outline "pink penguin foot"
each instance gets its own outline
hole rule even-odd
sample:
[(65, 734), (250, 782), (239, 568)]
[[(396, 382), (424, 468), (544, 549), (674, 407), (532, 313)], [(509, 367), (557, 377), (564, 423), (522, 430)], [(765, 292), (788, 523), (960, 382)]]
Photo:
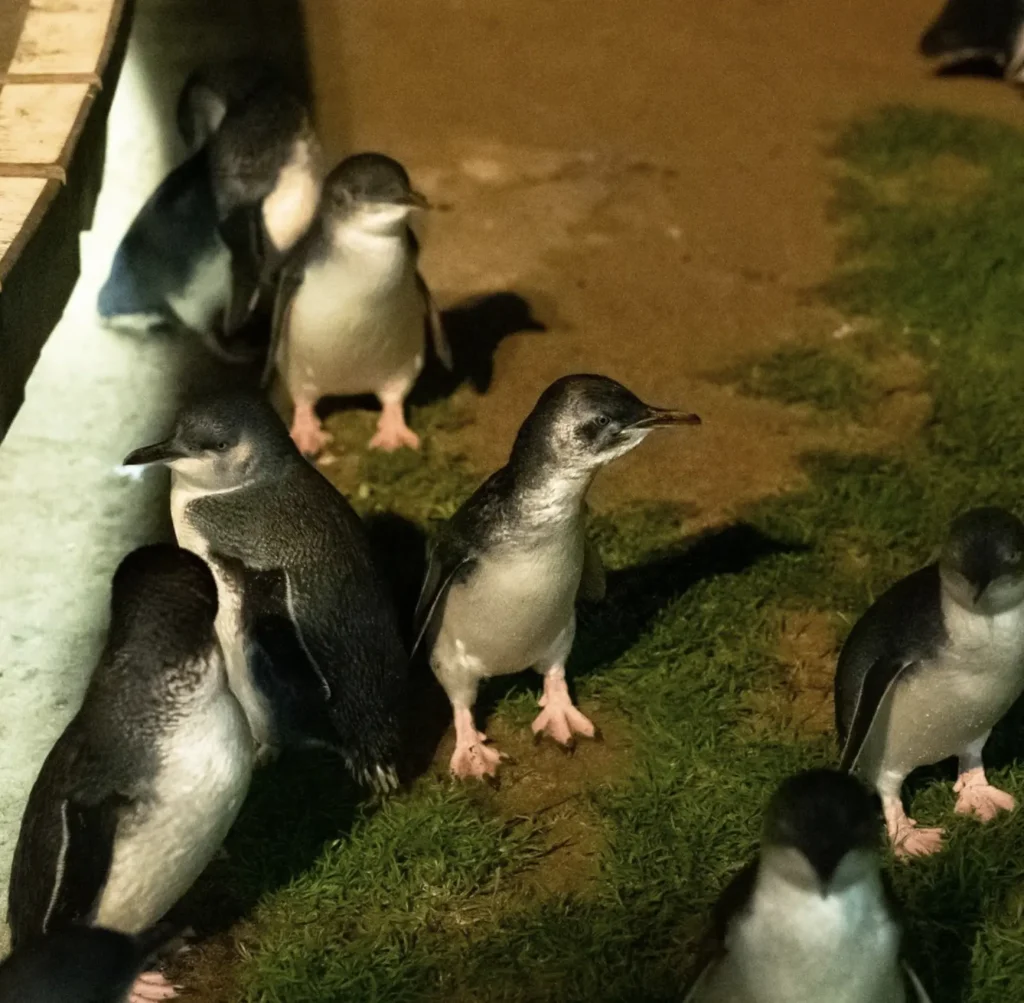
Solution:
[(304, 455), (313, 457), (319, 454), (332, 440), (332, 436), (323, 429), (312, 408), (297, 409), (290, 432), (291, 436), (297, 447)]
[(398, 404), (384, 404), (375, 435), (369, 440), (369, 449), (381, 449), (387, 452), (394, 451), (405, 446), (415, 450), (420, 448), (420, 437), (408, 427), (405, 421), (402, 405)]
[(450, 771), (456, 778), (463, 779), (493, 777), (497, 775), (498, 766), (504, 757), (495, 747), (486, 745), (486, 734), (477, 732), (476, 741), (457, 745), (450, 762)]
[(887, 827), (895, 855), (901, 858), (932, 855), (942, 849), (944, 830), (940, 828), (919, 828), (915, 820), (904, 816), (895, 826), (891, 825)]
[(1015, 807), (1016, 801), (1011, 795), (988, 784), (982, 771), (973, 770), (961, 775), (954, 787), (959, 796), (954, 810), (960, 814), (972, 814), (983, 822), (991, 821), (1002, 811), (1012, 811)]
[(163, 974), (157, 971), (143, 972), (135, 981), (130, 994), (130, 1003), (157, 1003), (161, 1001), (176, 998), (178, 994), (178, 988), (170, 983)]
[(578, 734), (588, 738), (594, 738), (596, 734), (595, 726), (570, 700), (567, 693), (563, 696), (545, 693), (538, 701), (543, 709), (532, 724), (532, 731), (538, 739), (545, 733), (562, 746), (571, 747), (574, 743), (574, 735)]

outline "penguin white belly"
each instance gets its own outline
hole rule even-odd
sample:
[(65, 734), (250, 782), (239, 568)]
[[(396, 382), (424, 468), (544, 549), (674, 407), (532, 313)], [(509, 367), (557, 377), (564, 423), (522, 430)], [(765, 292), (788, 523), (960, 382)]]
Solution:
[(472, 675), (487, 677), (515, 673), (535, 665), (550, 651), (572, 622), (583, 567), (584, 541), (582, 530), (568, 537), (559, 533), (554, 539), (526, 548), (519, 544), (508, 549), (500, 548), (480, 560), (467, 584), (452, 586), (446, 599), (441, 625), (434, 646), (434, 661), (440, 666), (473, 667)]
[(337, 256), (308, 268), (293, 301), (278, 361), (290, 392), (313, 397), (385, 392), (394, 385), (411, 386), (422, 367), (425, 342), (425, 308), (412, 263), (403, 250), (387, 247), (377, 257), (367, 254)]
[(750, 913), (734, 921), (727, 939), (727, 956), (712, 972), (693, 998), (700, 1003), (905, 1003), (906, 998), (899, 958), (899, 932), (885, 909), (880, 889), (867, 882), (858, 882), (841, 893), (824, 898), (779, 878), (760, 881)]
[(185, 326), (193, 331), (208, 333), (215, 330), (223, 317), (229, 303), (232, 280), (230, 252), (218, 235), (215, 244), (197, 259), (184, 286), (180, 289), (167, 295), (168, 306)]
[(944, 597), (943, 612), (949, 639), (938, 657), (913, 669), (895, 685), (878, 712), (858, 763), (858, 772), (875, 781), (885, 772), (905, 776), (919, 766), (933, 764), (960, 752), (986, 734), (1001, 719), (1024, 690), (1024, 610), (1019, 608), (991, 617), (973, 613)]
[(209, 563), (216, 582), (218, 594), (218, 610), (215, 623), (217, 636), (225, 656), (229, 684), (248, 720), (252, 738), (259, 747), (275, 747), (277, 738), (273, 709), (269, 701), (256, 685), (249, 668), (243, 623), (241, 586), (218, 562), (211, 562), (208, 543), (187, 518), (187, 508), (192, 501), (216, 492), (195, 487), (174, 471), (170, 500), (172, 520), (178, 545), (201, 557)]
[(94, 923), (129, 933), (138, 933), (163, 916), (188, 890), (216, 853), (238, 814), (247, 792), (253, 767), (253, 746), (246, 719), (236, 699), (225, 686), (220, 694), (193, 713), (167, 736), (159, 749), (159, 773), (153, 786), (152, 797), (118, 825), (111, 867)]

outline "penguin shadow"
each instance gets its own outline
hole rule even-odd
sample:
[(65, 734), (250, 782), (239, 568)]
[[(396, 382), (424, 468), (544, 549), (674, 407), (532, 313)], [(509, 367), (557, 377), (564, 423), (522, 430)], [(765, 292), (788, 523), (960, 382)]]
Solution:
[[(427, 565), (427, 537), (422, 527), (394, 513), (382, 513), (368, 517), (365, 522), (374, 558), (389, 587), (398, 613), (403, 642), (408, 652), (414, 642), (414, 614)], [(451, 710), (446, 694), (434, 676), (424, 652), (416, 652), (410, 663), (409, 695), (404, 732), (404, 752), (401, 773), (403, 780), (410, 781), (425, 774), (430, 768), (442, 739), (451, 724)]]
[(533, 308), (528, 300), (515, 291), (497, 291), (473, 297), (442, 311), (442, 324), (451, 349), (453, 369), (447, 371), (431, 347), (421, 377), (409, 398), (412, 405), (424, 405), (449, 397), (463, 384), (468, 383), (479, 394), (485, 394), (490, 388), (493, 378), (493, 361), (498, 347), (505, 338), (522, 333), (545, 333), (549, 328), (534, 315)]
[(348, 834), (367, 795), (351, 780), (340, 757), (327, 750), (286, 750), (277, 761), (256, 769), (247, 799), (221, 851), (183, 900), (173, 910), (170, 918), (191, 927), (200, 943), (228, 932), (233, 926), (251, 914), (263, 896), (287, 886), (316, 863), (327, 844)]
[[(596, 673), (632, 648), (663, 609), (701, 581), (726, 575), (741, 574), (761, 561), (777, 555), (807, 552), (808, 545), (774, 539), (748, 523), (739, 522), (692, 536), (668, 550), (656, 552), (640, 564), (608, 572), (605, 598), (596, 603), (580, 603), (577, 608), (577, 632), (569, 667), (570, 682)], [(478, 705), (482, 714), (490, 713), (505, 695), (525, 685), (538, 694), (542, 687), (540, 675), (525, 674), (491, 681)]]

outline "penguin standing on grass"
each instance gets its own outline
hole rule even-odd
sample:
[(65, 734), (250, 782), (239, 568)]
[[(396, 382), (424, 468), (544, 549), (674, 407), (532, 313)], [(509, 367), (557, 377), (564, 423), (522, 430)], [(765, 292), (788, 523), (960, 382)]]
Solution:
[(296, 449), (279, 417), (265, 400), (255, 395), (233, 394), (200, 401), (182, 410), (168, 439), (132, 452), (124, 465), (165, 464), (172, 470), (171, 511), (178, 542), (207, 559), (217, 575), (221, 607), (217, 629), (227, 656), (231, 686), (242, 703), (263, 757), (285, 745), (322, 745), (339, 751), (355, 778), (382, 792), (397, 788), (400, 732), (407, 678), (407, 660), (390, 594), (372, 558), (365, 528), (345, 499)]
[(901, 935), (896, 906), (881, 874), (878, 847), (881, 828), (877, 802), (856, 779), (838, 772), (818, 769), (792, 776), (779, 787), (766, 812), (758, 861), (740, 873), (724, 893), (717, 908), (715, 928), (706, 945), (706, 960), (683, 1003), (930, 1003), (917, 974), (901, 959)]
[[(241, 807), (249, 785), (254, 759), (253, 740), (241, 707), (230, 690), (223, 655), (216, 636), (217, 590), (211, 570), (195, 555), (172, 545), (154, 545), (134, 551), (120, 564), (112, 583), (111, 621), (108, 642), (91, 679), (82, 706), (47, 757), (30, 794), (15, 851), (9, 893), (8, 915), (15, 951), (37, 938), (81, 923), (136, 935), (155, 924), (188, 890), (219, 849)], [(158, 972), (141, 974), (132, 989), (132, 1003), (170, 998), (175, 992)]]
[(869, 608), (851, 631), (838, 659), (835, 682), (836, 724), (843, 747), (841, 766), (862, 776), (881, 795), (890, 841), (899, 856), (929, 854), (941, 848), (942, 829), (921, 827), (904, 812), (900, 790), (906, 777), (916, 768), (958, 756), (957, 811), (987, 821), (1014, 807), (1014, 797), (988, 784), (981, 755), (990, 733), (1024, 690), (1024, 522), (999, 507), (972, 509), (954, 520), (938, 561), (898, 581)]
[(566, 682), (565, 666), (576, 634), (576, 598), (600, 599), (604, 592), (604, 574), (599, 554), (587, 541), (585, 531), (585, 496), (599, 469), (638, 446), (656, 428), (701, 422), (694, 414), (651, 407), (614, 380), (602, 376), (578, 375), (563, 377), (546, 389), (519, 431), (507, 465), (490, 477), (440, 530), (431, 548), (429, 566), (416, 612), (418, 640), (425, 644), (435, 673), (452, 703), (456, 732), (456, 748), (449, 766), (458, 778), (495, 775), (501, 756), (474, 724), (473, 709), (481, 680), (533, 668), (544, 676), (542, 711), (532, 725), (535, 735), (548, 734), (562, 746), (572, 746), (574, 734), (595, 737), (595, 726), (573, 705)]
[(399, 163), (381, 154), (365, 153), (344, 159), (326, 178), (319, 215), (305, 241), (282, 272), (264, 381), (268, 387), (276, 369), (295, 404), (291, 435), (302, 453), (315, 457), (330, 441), (314, 409), (322, 397), (373, 393), (383, 408), (370, 447), (389, 451), (404, 447), (419, 448), (419, 437), (405, 424), (404, 403), (424, 365), (428, 331), (438, 357), (449, 370), (453, 362), (437, 308), (418, 268), (419, 245), (408, 223), (411, 213), (428, 205), (424, 197), (412, 189), (407, 172)]

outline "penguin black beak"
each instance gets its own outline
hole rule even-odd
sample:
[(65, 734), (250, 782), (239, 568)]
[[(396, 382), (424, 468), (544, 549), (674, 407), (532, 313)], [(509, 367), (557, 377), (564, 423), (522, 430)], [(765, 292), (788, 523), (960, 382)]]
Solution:
[(176, 459), (183, 458), (186, 454), (180, 447), (176, 446), (173, 439), (168, 439), (158, 443), (142, 447), (131, 452), (123, 461), (122, 466), (139, 466), (168, 463)]
[(432, 207), (426, 196), (415, 190), (411, 190), (406, 198), (406, 204), (418, 209), (424, 210), (428, 210)]
[(681, 425), (701, 425), (702, 421), (699, 415), (681, 411), (649, 407), (647, 415), (631, 425), (632, 429), (643, 429)]

